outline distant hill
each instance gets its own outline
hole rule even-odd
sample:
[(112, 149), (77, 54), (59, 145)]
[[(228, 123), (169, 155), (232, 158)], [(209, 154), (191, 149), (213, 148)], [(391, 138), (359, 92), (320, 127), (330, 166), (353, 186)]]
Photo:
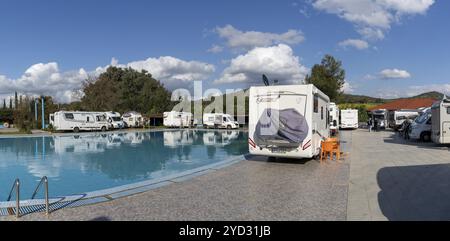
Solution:
[[(339, 103), (357, 104), (366, 103), (379, 104), (383, 104), (388, 102), (398, 100), (396, 99), (391, 99), (377, 98), (361, 95), (360, 95), (343, 94), (339, 99)], [(429, 92), (421, 94), (416, 96), (405, 98), (397, 98), (400, 99), (408, 99), (427, 98), (433, 98), (439, 100), (443, 98), (444, 96), (445, 95), (439, 92), (433, 91), (434, 92)]]

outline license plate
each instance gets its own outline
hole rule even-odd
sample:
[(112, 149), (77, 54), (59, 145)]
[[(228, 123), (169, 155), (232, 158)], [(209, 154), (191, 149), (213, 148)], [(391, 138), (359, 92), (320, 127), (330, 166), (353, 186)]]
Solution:
[(285, 149), (272, 149), (272, 153), (277, 154), (286, 154), (288, 151)]

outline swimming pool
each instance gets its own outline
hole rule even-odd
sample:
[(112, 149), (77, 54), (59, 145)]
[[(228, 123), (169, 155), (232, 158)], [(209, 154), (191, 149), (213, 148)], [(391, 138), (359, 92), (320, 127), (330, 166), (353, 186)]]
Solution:
[(173, 131), (133, 132), (120, 132), (104, 134), (61, 135), (53, 136), (17, 138), (0, 138), (0, 202), (6, 200), (13, 182), (17, 177), (21, 179), (21, 199), (29, 199), (37, 184), (44, 175), (49, 178), (50, 196), (64, 196), (89, 192), (118, 187), (143, 181), (162, 178), (241, 156), (248, 153), (247, 140), (247, 132), (237, 131), (173, 130)]

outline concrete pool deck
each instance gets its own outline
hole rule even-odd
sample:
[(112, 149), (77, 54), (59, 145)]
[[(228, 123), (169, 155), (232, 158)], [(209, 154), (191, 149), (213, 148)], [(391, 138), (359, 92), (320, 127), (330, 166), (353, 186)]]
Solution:
[[(262, 157), (249, 157), (245, 160), (231, 166), (210, 172), (186, 181), (178, 182), (140, 194), (90, 206), (63, 209), (51, 214), (48, 218), (43, 214), (36, 213), (22, 217), (20, 221), (37, 220), (176, 220), (185, 221), (210, 220), (276, 220), (352, 220), (450, 220), (450, 151), (449, 147), (405, 141), (398, 137), (392, 132), (368, 133), (365, 129), (351, 132), (342, 132), (342, 139), (345, 152), (350, 152), (348, 159), (342, 164), (331, 162), (326, 165), (321, 165), (316, 161), (299, 161), (279, 160), (273, 163)], [(0, 217), (0, 220), (17, 220), (13, 217)]]

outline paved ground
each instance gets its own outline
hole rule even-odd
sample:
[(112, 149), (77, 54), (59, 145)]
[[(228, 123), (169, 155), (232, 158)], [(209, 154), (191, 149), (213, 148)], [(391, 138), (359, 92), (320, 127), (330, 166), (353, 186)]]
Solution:
[[(450, 220), (450, 147), (404, 141), (391, 132), (368, 133), (365, 129), (351, 132), (342, 132), (344, 150), (351, 153), (344, 164), (331, 163), (322, 166), (315, 161), (302, 162), (282, 160), (271, 162), (264, 158), (251, 157), (247, 160), (234, 165), (185, 182), (172, 184), (146, 193), (101, 204), (73, 209), (65, 209), (52, 214), (49, 220), (295, 220)], [(20, 220), (48, 220), (41, 214), (35, 214), (24, 217)], [(16, 220), (10, 217), (0, 217), (0, 220)]]
[(352, 133), (352, 147), (348, 210), (348, 220), (400, 220), (404, 221), (419, 220), (450, 220), (450, 148), (429, 143), (421, 143), (403, 140), (393, 132), (367, 133), (369, 132), (361, 130)]

